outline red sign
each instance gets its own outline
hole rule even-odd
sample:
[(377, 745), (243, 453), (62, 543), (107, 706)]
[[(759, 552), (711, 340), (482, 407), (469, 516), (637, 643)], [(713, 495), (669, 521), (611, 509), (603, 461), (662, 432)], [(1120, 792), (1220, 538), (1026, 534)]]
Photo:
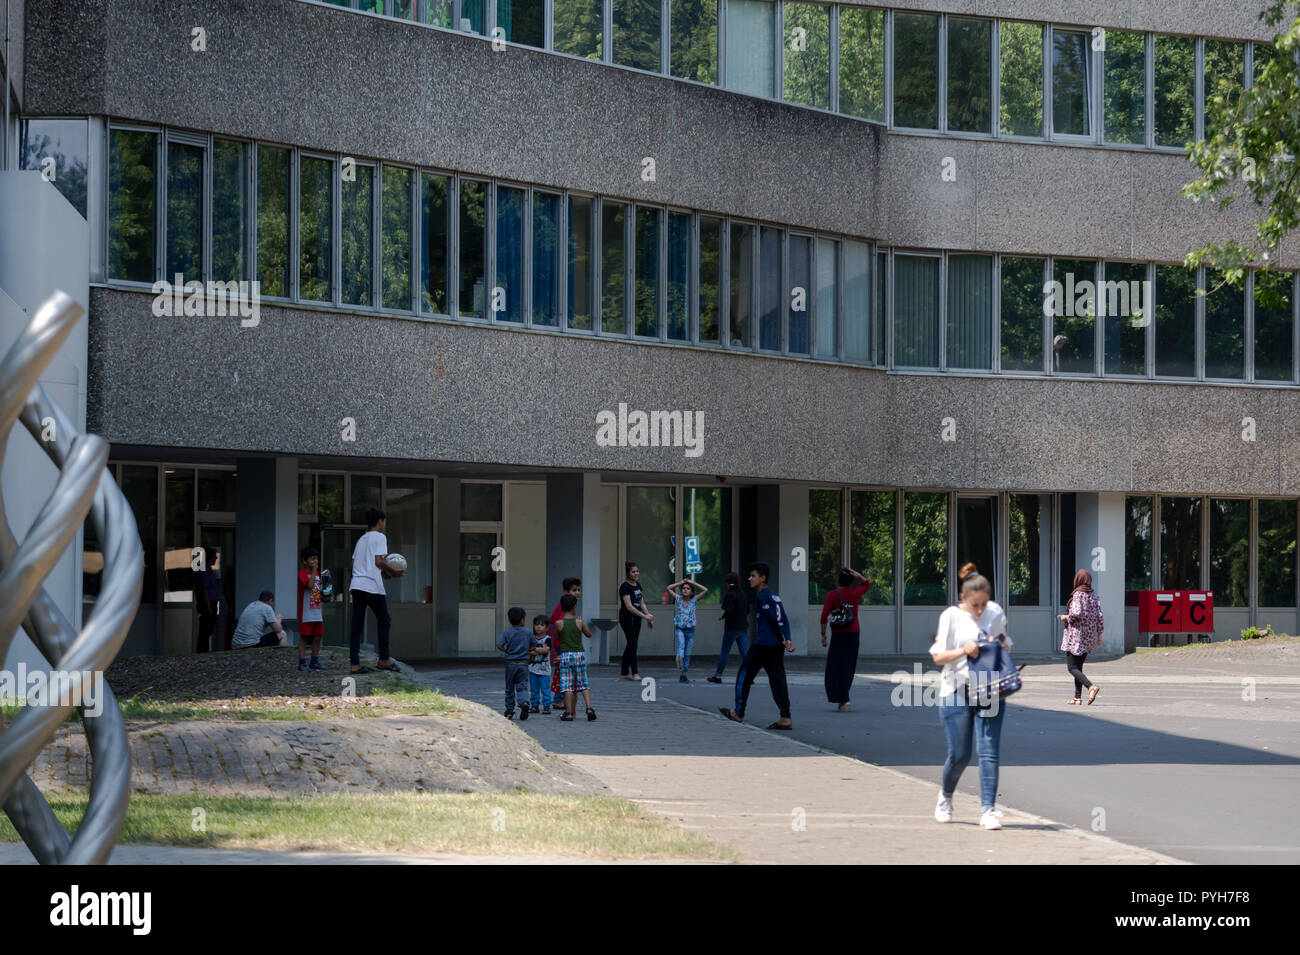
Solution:
[(1214, 628), (1213, 621), (1213, 593), (1209, 591), (1137, 591), (1139, 617), (1138, 630), (1144, 633), (1212, 632)]

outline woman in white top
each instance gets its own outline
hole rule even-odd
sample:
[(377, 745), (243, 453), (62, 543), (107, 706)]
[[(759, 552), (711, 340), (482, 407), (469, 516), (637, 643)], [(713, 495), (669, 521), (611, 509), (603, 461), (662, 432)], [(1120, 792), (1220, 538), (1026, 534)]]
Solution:
[(971, 563), (961, 569), (961, 600), (957, 606), (947, 608), (940, 617), (936, 638), (930, 652), (935, 663), (943, 665), (940, 681), (940, 713), (947, 744), (947, 757), (943, 768), (941, 790), (935, 812), (937, 822), (950, 822), (952, 817), (952, 795), (962, 772), (970, 762), (973, 733), (977, 743), (982, 811), (980, 826), (992, 830), (1001, 828), (996, 807), (1000, 734), (1004, 710), (997, 698), (989, 708), (981, 710), (967, 696), (969, 677), (967, 660), (978, 655), (977, 640), (997, 637), (1009, 646), (1003, 609), (990, 600), (990, 584)]

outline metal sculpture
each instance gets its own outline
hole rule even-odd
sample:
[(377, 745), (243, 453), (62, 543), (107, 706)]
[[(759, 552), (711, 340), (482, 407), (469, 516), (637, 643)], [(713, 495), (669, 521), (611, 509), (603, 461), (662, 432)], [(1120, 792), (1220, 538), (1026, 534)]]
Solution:
[[(24, 706), (0, 734), (0, 803), (37, 861), (43, 864), (101, 864), (108, 859), (125, 818), (130, 783), (130, 751), (122, 716), (101, 674), (117, 655), (139, 605), (144, 565), (137, 527), (128, 503), (106, 469), (110, 446), (101, 437), (81, 434), (66, 413), (46, 393), (38, 381), (84, 312), (68, 294), (57, 292), (42, 305), (0, 363), (0, 465), (12, 425), (19, 419), (60, 470), (52, 491), (21, 543), (14, 539), (0, 494), (0, 661), (4, 660), (20, 624), (56, 674), (96, 674), (100, 685), (97, 715), (85, 705), (84, 686), (74, 680), (72, 700), (49, 699), (44, 706)], [(26, 771), (75, 706), (80, 710), (93, 767), (88, 804), (75, 837), (70, 837)], [(78, 634), (41, 585), (89, 515), (104, 551), (101, 594)]]

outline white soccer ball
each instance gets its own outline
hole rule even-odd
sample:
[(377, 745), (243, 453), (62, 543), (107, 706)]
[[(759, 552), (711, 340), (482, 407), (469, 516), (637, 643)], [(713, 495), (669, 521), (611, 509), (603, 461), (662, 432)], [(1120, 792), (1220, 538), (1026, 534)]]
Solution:
[(407, 568), (408, 564), (405, 557), (397, 553), (393, 553), (384, 558), (385, 562), (391, 570), (398, 572), (404, 572)]

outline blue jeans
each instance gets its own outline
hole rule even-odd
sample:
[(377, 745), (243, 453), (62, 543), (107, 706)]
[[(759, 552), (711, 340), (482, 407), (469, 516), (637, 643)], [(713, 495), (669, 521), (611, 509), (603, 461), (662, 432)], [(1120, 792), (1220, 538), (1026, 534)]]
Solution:
[(734, 642), (742, 659), (746, 652), (746, 641), (747, 631), (743, 629), (726, 629), (723, 634), (721, 651), (715, 676), (721, 677), (727, 665), (731, 646)]
[(531, 675), (528, 670), (528, 664), (524, 662), (512, 662), (508, 661), (505, 665), (505, 713), (514, 713), (517, 697), (521, 704), (525, 688), (529, 686)]
[(530, 671), (528, 676), (530, 699), (530, 707), (536, 711), (539, 707), (539, 702), (541, 707), (549, 708), (552, 704), (550, 690), (551, 674), (537, 674)]
[(695, 635), (695, 627), (687, 628), (676, 627), (675, 631), (676, 643), (676, 653), (682, 656), (683, 660), (682, 667), (683, 671), (688, 670), (690, 665), (690, 657)]
[(971, 739), (973, 731), (977, 744), (982, 812), (995, 808), (997, 794), (1000, 734), (1006, 704), (1000, 701), (994, 716), (980, 716), (978, 708), (965, 704), (965, 687), (956, 694), (943, 697), (940, 704), (940, 714), (947, 742), (947, 755), (942, 774), (942, 793), (949, 797), (954, 793), (959, 777), (971, 760)]

